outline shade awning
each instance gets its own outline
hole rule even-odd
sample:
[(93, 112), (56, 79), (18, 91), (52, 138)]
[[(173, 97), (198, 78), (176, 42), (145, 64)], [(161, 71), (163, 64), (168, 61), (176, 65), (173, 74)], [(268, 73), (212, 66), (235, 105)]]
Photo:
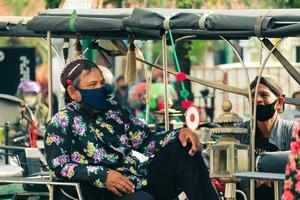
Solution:
[[(106, 39), (127, 39), (129, 34), (134, 34), (135, 38), (143, 40), (152, 39), (161, 39), (162, 35), (166, 30), (171, 29), (175, 39), (184, 36), (192, 36), (196, 39), (220, 39), (220, 36), (230, 39), (246, 39), (250, 37), (267, 37), (271, 38), (294, 37), (299, 35), (300, 27), (300, 9), (274, 9), (270, 10), (262, 9), (226, 10), (181, 9), (138, 8), (115, 8), (113, 9), (78, 9), (76, 20), (73, 19), (73, 25), (74, 29), (70, 29), (73, 10), (67, 9), (58, 9), (48, 10), (41, 12), (36, 16), (22, 24), (22, 29), (17, 29), (28, 35), (36, 36), (45, 35), (47, 31), (51, 31), (54, 37), (74, 37), (75, 32), (79, 32), (82, 38), (89, 37), (96, 37)], [(6, 22), (0, 19), (0, 35), (9, 33), (13, 34), (13, 32), (5, 32)]]

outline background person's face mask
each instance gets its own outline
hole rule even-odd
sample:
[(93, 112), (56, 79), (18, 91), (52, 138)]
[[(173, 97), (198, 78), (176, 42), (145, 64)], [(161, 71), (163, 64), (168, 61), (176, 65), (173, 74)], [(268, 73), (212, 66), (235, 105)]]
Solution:
[(36, 106), (38, 97), (36, 96), (38, 95), (25, 95), (24, 97), (24, 101), (27, 106), (31, 108), (34, 108)]
[(263, 122), (268, 120), (274, 116), (275, 112), (275, 105), (277, 102), (277, 101), (276, 99), (273, 103), (265, 105), (257, 105), (256, 114), (256, 119), (259, 121)]
[(107, 110), (109, 105), (107, 100), (108, 96), (106, 87), (100, 87), (102, 88), (90, 89), (79, 89), (80, 92), (82, 97), (82, 103), (90, 108), (100, 111), (102, 111)]

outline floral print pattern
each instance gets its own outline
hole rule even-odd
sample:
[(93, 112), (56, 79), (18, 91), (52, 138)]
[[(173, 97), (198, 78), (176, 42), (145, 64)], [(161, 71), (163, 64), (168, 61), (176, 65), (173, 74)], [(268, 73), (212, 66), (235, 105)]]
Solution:
[(290, 142), (291, 151), (289, 157), (289, 161), (285, 169), (286, 178), (284, 184), (284, 190), (283, 197), (282, 195), (283, 200), (296, 200), (300, 199), (300, 134), (299, 130), (300, 126), (300, 121), (298, 121), (295, 127), (292, 136), (293, 134), (293, 139), (291, 143)]
[(51, 145), (53, 141), (54, 143), (55, 141), (56, 145), (58, 145), (62, 142), (62, 138), (60, 136), (53, 134), (49, 134), (46, 139), (46, 143), (47, 145)]
[(54, 159), (53, 158), (51, 165), (52, 163), (53, 167), (63, 166), (65, 164), (69, 161), (69, 157), (68, 156), (64, 154), (65, 155), (62, 155)]
[[(179, 129), (174, 131), (152, 133), (145, 123), (139, 120), (129, 113), (127, 109), (121, 106), (114, 101), (110, 101), (110, 108), (104, 113), (92, 114), (78, 103), (74, 102), (67, 104), (65, 108), (53, 117), (47, 126), (45, 137), (45, 151), (48, 164), (58, 178), (72, 180), (89, 182), (100, 188), (105, 188), (105, 185), (108, 171), (112, 169), (118, 171), (134, 183), (136, 188), (139, 189), (147, 185), (147, 171), (149, 162), (151, 158), (157, 151), (173, 141), (178, 139)], [(132, 150), (136, 150), (145, 155), (150, 156), (150, 159), (144, 162), (140, 162), (137, 158), (133, 156)]]
[(77, 163), (82, 163), (87, 164), (88, 163), (84, 156), (80, 154), (80, 153), (76, 151), (77, 152), (75, 152), (70, 156), (72, 157), (72, 161), (76, 162)]
[(70, 163), (72, 164), (68, 164), (62, 169), (61, 174), (63, 177), (68, 177), (70, 180), (74, 175), (74, 168), (78, 165), (74, 164)]
[(82, 117), (80, 116), (75, 116), (74, 118), (73, 127), (75, 131), (75, 134), (77, 134), (81, 136), (86, 136), (84, 135), (85, 133), (86, 126), (83, 122), (82, 124)]

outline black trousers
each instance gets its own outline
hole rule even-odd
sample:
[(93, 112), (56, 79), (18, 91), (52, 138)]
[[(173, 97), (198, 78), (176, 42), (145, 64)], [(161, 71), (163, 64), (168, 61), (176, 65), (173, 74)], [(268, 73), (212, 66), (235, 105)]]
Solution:
[[(209, 177), (207, 168), (200, 153), (193, 156), (189, 156), (188, 152), (192, 145), (189, 145), (184, 149), (178, 140), (175, 142), (170, 144), (158, 152), (150, 163), (148, 177), (148, 185), (140, 191), (136, 191), (134, 194), (126, 195), (122, 197), (117, 197), (107, 190), (96, 188), (86, 184), (82, 184), (82, 192), (85, 199), (90, 200), (164, 200), (174, 200), (183, 191), (185, 192), (189, 200), (218, 200), (219, 198), (214, 187), (213, 187)], [(70, 198), (57, 198), (65, 200)]]
[(143, 190), (145, 191), (153, 196), (157, 200), (173, 200), (183, 191), (185, 192), (189, 200), (215, 200), (219, 199), (215, 189), (212, 185), (208, 172), (207, 168), (201, 155), (199, 152), (193, 156), (189, 156), (188, 152), (192, 146), (187, 144), (187, 148), (183, 148), (179, 141), (173, 143), (168, 145), (163, 149), (156, 154), (154, 158), (151, 162), (149, 168), (148, 186)]

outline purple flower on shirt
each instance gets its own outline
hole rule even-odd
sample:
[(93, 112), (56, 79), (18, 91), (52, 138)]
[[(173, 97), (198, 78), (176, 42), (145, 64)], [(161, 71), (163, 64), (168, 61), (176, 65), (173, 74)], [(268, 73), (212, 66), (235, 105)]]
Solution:
[(69, 125), (68, 124), (66, 120), (64, 119), (62, 119), (61, 122), (62, 127), (65, 128)]
[(84, 122), (83, 122), (81, 117), (79, 116), (75, 116), (74, 118), (74, 122), (73, 127), (78, 135), (83, 136), (85, 135), (85, 132), (86, 130)]
[(111, 110), (109, 110), (106, 114), (107, 118), (109, 118), (113, 119), (119, 124), (123, 124), (124, 123), (118, 115), (117, 113)]
[(87, 166), (87, 170), (88, 174), (96, 174), (99, 169), (99, 166), (89, 166), (91, 165)]
[(124, 126), (125, 132), (127, 132), (130, 128), (129, 124), (127, 122)]
[(106, 153), (107, 152), (103, 149), (105, 148), (98, 148), (100, 149), (96, 149), (94, 154), (93, 157), (94, 161), (97, 163), (101, 162), (105, 157)]
[(60, 136), (53, 134), (48, 134), (47, 138), (46, 139), (46, 143), (47, 145), (51, 145), (53, 142), (57, 145), (58, 145), (62, 142), (62, 138)]
[(62, 169), (61, 174), (63, 177), (67, 177), (69, 178), (73, 177), (75, 172), (74, 173), (74, 168), (78, 166), (77, 164), (73, 164), (71, 163), (67, 165)]
[(134, 124), (139, 126), (144, 127), (146, 126), (144, 122), (134, 117), (131, 117), (130, 119)]
[(140, 145), (142, 141), (140, 140), (133, 139), (132, 142), (132, 147), (134, 148), (138, 148)]
[(126, 135), (122, 135), (120, 138), (121, 143), (124, 145), (126, 145), (128, 142), (128, 137)]
[(54, 168), (58, 166), (61, 166), (68, 162), (69, 162), (69, 158), (68, 155), (64, 154), (52, 160), (52, 164)]
[(82, 163), (86, 164), (87, 162), (87, 161), (84, 157), (84, 156), (80, 154), (80, 153), (76, 151), (77, 152), (74, 152), (71, 156), (71, 157), (74, 162), (84, 164)]

